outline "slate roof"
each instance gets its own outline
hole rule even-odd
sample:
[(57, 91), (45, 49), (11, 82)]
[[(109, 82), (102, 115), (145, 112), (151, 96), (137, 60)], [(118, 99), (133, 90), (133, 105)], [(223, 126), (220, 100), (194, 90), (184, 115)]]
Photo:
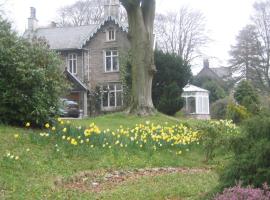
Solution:
[(57, 50), (72, 49), (81, 49), (86, 43), (86, 42), (90, 40), (105, 23), (109, 21), (112, 21), (119, 26), (122, 30), (127, 32), (127, 27), (123, 24), (122, 24), (116, 19), (110, 16), (109, 17), (103, 20), (102, 23), (83, 26), (71, 27), (57, 27), (39, 28), (33, 32), (26, 31), (24, 34), (25, 39), (26, 38), (31, 38), (35, 36), (36, 37), (45, 39), (49, 44), (51, 49)]
[(197, 74), (197, 77), (208, 77), (213, 79), (217, 79), (218, 81), (219, 77), (213, 70), (213, 68), (203, 67), (201, 71)]
[(231, 71), (229, 67), (219, 67), (217, 68), (211, 68), (213, 72), (214, 71), (219, 77), (223, 78), (226, 77), (231, 77), (232, 75)]

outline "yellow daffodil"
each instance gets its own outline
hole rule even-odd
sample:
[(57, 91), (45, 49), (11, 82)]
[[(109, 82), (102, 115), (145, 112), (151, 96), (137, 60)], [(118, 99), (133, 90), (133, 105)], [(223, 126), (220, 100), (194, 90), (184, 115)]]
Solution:
[(72, 138), (70, 143), (75, 146), (79, 143), (73, 138)]
[(49, 123), (46, 123), (45, 126), (45, 128), (49, 128), (50, 127)]
[(30, 127), (30, 122), (27, 122), (25, 125), (25, 127)]
[(14, 134), (14, 138), (16, 139), (19, 138), (19, 134)]

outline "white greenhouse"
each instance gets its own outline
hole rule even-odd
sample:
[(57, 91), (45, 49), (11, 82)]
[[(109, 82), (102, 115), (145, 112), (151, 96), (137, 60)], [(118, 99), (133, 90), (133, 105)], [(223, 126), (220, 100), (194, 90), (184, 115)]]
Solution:
[(182, 97), (185, 98), (185, 104), (183, 109), (187, 117), (189, 117), (199, 119), (210, 119), (209, 100), (209, 91), (190, 84), (187, 84), (183, 89)]

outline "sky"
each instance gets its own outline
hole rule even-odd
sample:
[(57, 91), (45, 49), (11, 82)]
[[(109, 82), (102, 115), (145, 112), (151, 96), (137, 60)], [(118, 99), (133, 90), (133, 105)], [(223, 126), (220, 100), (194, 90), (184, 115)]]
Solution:
[[(253, 5), (256, 0), (157, 0), (157, 12), (162, 12), (177, 11), (183, 6), (187, 6), (190, 8), (200, 11), (204, 14), (206, 21), (206, 28), (208, 31), (208, 37), (212, 40), (203, 51), (204, 55), (204, 58), (209, 58), (210, 63), (210, 67), (228, 66), (227, 60), (229, 59), (229, 52), (231, 45), (235, 45), (235, 38), (241, 29), (250, 22), (250, 16), (253, 11)], [(50, 24), (50, 22), (55, 20), (57, 15), (57, 11), (60, 7), (74, 3), (77, 0), (0, 0), (6, 2), (6, 14), (13, 23), (13, 26), (21, 35), (27, 26), (27, 19), (29, 16), (31, 6), (35, 7), (37, 11), (37, 17), (39, 21), (39, 25), (44, 26)], [(195, 62), (193, 68), (193, 73), (197, 73), (201, 69), (203, 57)]]

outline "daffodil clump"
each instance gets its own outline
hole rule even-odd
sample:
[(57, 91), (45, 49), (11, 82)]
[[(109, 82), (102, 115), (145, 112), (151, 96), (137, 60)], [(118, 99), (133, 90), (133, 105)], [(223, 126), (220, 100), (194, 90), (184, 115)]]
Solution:
[(162, 148), (177, 148), (177, 154), (181, 154), (183, 150), (187, 151), (189, 145), (194, 144), (198, 144), (199, 138), (198, 132), (181, 124), (169, 126), (166, 122), (164, 126), (152, 123), (148, 121), (142, 124), (138, 124), (132, 128), (125, 128), (122, 126), (115, 130), (106, 129), (102, 131), (96, 124), (92, 123), (86, 128), (72, 126), (69, 121), (65, 121), (59, 118), (57, 124), (52, 125), (47, 123), (44, 125), (45, 131), (39, 134), (40, 137), (47, 138), (55, 138), (68, 145), (74, 146), (87, 145), (91, 148), (99, 147), (104, 148), (140, 148), (138, 149), (144, 148), (156, 150)]
[(209, 124), (215, 128), (217, 130), (221, 132), (222, 132), (222, 134), (229, 136), (236, 136), (240, 134), (240, 131), (238, 127), (234, 124), (232, 120), (218, 120), (220, 121), (215, 120), (211, 120), (210, 122), (209, 120)]
[(17, 155), (13, 154), (9, 152), (7, 152), (4, 156), (5, 159), (12, 160), (19, 160), (20, 157)]
[(202, 144), (204, 147), (206, 156), (206, 160), (212, 159), (215, 155), (215, 151), (218, 149), (223, 148), (227, 150), (225, 151), (228, 151), (231, 143), (235, 138), (240, 136), (241, 133), (239, 128), (231, 121), (233, 120), (223, 120), (215, 121), (217, 120), (212, 120), (210, 121), (206, 121), (203, 123), (197, 124), (199, 125), (195, 128), (199, 131), (200, 135), (200, 140)]

